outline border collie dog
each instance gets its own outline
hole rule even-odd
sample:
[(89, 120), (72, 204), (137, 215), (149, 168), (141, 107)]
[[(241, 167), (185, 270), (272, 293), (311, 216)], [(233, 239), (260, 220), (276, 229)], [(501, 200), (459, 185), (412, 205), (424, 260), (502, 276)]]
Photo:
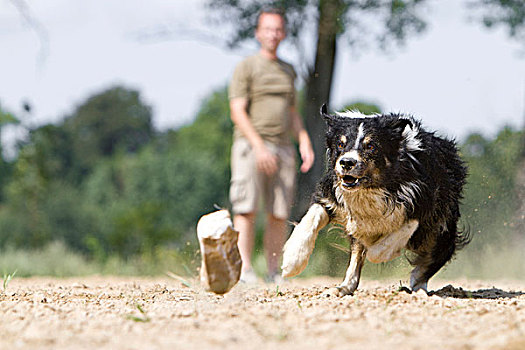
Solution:
[(451, 259), (455, 251), (471, 241), (468, 234), (458, 232), (457, 223), (460, 216), (459, 203), (467, 172), (466, 166), (460, 158), (455, 143), (424, 130), (419, 122), (412, 117), (398, 114), (378, 115), (365, 115), (355, 112), (348, 112), (329, 115), (324, 105), (320, 111), (326, 121), (327, 169), (313, 196), (312, 204), (284, 246), (282, 270), (283, 277), (295, 276), (303, 271), (313, 250), (319, 230), (330, 223), (342, 226), (350, 240), (350, 260), (344, 281), (338, 287), (340, 295), (352, 294), (358, 287), (361, 271), (365, 258), (374, 263), (386, 262), (399, 256), (404, 248), (412, 252), (414, 257), (408, 260), (414, 267), (411, 273), (410, 284), (412, 291), (427, 290), (427, 281)]

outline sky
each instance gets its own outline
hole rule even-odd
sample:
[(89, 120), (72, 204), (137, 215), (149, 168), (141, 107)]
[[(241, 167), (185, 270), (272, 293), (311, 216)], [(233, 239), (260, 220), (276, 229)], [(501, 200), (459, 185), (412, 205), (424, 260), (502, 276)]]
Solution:
[[(202, 0), (150, 0), (146, 3), (139, 0), (64, 0), (26, 1), (30, 15), (42, 29), (40, 37), (13, 4), (21, 0), (0, 0), (0, 107), (24, 119), (26, 125), (34, 126), (61, 121), (90, 96), (117, 84), (139, 90), (144, 101), (153, 107), (153, 122), (157, 129), (175, 128), (188, 123), (194, 118), (202, 102), (213, 90), (227, 85), (236, 63), (257, 50), (255, 41), (236, 51), (230, 51), (215, 38), (225, 33), (216, 26), (210, 26)], [(421, 36), (409, 38), (406, 45), (387, 54), (373, 48), (357, 55), (342, 43), (337, 59), (331, 106), (338, 109), (349, 101), (364, 100), (377, 102), (384, 111), (409, 113), (420, 119), (429, 128), (447, 136), (461, 139), (471, 132), (480, 132), (491, 137), (505, 125), (522, 128), (525, 117), (525, 46), (508, 38), (504, 30), (488, 31), (477, 22), (469, 21), (470, 14), (464, 6), (465, 1), (451, 0), (429, 0), (423, 13), (429, 24), (427, 32)], [(279, 52), (280, 57), (297, 65), (301, 54), (291, 44), (284, 42)], [(23, 136), (20, 129), (3, 130), (3, 142)], [(27, 100), (33, 107), (31, 114), (24, 113), (22, 105)]]

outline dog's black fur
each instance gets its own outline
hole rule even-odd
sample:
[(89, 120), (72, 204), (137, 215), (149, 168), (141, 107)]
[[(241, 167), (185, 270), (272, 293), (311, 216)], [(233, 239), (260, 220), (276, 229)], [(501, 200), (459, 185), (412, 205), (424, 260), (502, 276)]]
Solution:
[[(466, 166), (460, 158), (455, 143), (424, 130), (419, 122), (410, 116), (394, 114), (367, 116), (351, 112), (329, 116), (324, 105), (321, 113), (327, 123), (326, 141), (327, 151), (327, 169), (313, 197), (311, 209), (295, 230), (285, 248), (283, 262), (283, 275), (290, 277), (306, 266), (296, 268), (295, 272), (290, 272), (290, 266), (296, 264), (292, 260), (303, 255), (301, 249), (307, 246), (305, 237), (316, 236), (319, 229), (328, 223), (337, 223), (345, 227), (351, 242), (351, 259), (346, 278), (339, 288), (341, 294), (350, 294), (357, 288), (365, 255), (372, 262), (388, 261), (398, 256), (402, 247), (414, 252), (414, 258), (410, 261), (415, 267), (411, 275), (411, 286), (413, 290), (426, 289), (428, 279), (450, 260), (456, 251), (470, 241), (469, 234), (457, 232), (457, 223), (460, 216), (459, 205), (467, 173)], [(312, 221), (314, 213), (320, 220)], [(314, 221), (318, 223), (309, 226)]]

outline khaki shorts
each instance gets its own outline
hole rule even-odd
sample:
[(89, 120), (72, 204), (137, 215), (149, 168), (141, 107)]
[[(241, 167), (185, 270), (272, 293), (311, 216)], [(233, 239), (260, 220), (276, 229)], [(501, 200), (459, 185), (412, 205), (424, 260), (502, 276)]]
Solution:
[(266, 212), (280, 219), (286, 219), (289, 217), (294, 195), (296, 171), (295, 150), (292, 145), (283, 146), (266, 143), (267, 147), (278, 156), (278, 160), (279, 170), (274, 174), (269, 176), (257, 170), (255, 155), (250, 144), (246, 139), (241, 138), (234, 141), (232, 148), (231, 161), (231, 176), (230, 199), (234, 214), (246, 214), (256, 212), (259, 201), (262, 196), (264, 200)]

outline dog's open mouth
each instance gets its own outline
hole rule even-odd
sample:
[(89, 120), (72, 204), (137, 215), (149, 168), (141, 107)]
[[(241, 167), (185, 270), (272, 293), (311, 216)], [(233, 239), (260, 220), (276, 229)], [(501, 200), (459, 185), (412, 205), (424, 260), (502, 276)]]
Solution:
[(349, 175), (343, 175), (341, 178), (343, 187), (348, 188), (353, 188), (363, 184), (367, 182), (369, 178), (365, 177), (357, 178), (353, 176)]

